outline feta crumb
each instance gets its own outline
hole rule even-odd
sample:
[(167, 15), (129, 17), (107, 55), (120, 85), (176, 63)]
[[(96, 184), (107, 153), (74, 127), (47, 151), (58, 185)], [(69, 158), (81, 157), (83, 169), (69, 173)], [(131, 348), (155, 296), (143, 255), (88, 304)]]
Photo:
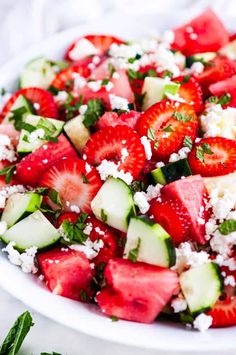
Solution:
[(79, 113), (82, 115), (84, 115), (86, 113), (88, 106), (86, 105), (81, 105), (79, 109)]
[(79, 207), (75, 205), (71, 205), (70, 208), (71, 211), (76, 213), (80, 213), (80, 208)]
[(204, 65), (200, 62), (195, 62), (191, 65), (190, 70), (193, 75), (200, 74), (204, 71)]
[(6, 203), (7, 198), (16, 193), (23, 193), (27, 191), (25, 187), (22, 185), (13, 185), (11, 186), (7, 186), (1, 189), (0, 192), (0, 208), (4, 208)]
[(91, 260), (95, 258), (98, 254), (101, 248), (102, 249), (104, 245), (104, 242), (100, 239), (93, 242), (88, 238), (84, 244), (74, 244), (69, 246), (70, 249), (83, 252), (89, 260)]
[(99, 54), (99, 50), (88, 40), (85, 38), (83, 38), (78, 40), (74, 47), (69, 53), (70, 58), (75, 61), (91, 55), (94, 55)]
[(181, 148), (178, 152), (179, 153), (173, 153), (170, 155), (169, 162), (175, 162), (185, 158), (187, 158), (187, 157), (191, 150), (187, 147), (185, 147)]
[(3, 160), (8, 160), (9, 162), (13, 162), (17, 160), (16, 153), (10, 139), (7, 135), (3, 134), (0, 134), (0, 161)]
[(144, 147), (146, 158), (148, 160), (150, 160), (152, 156), (152, 154), (151, 145), (149, 140), (146, 136), (142, 136), (140, 140), (141, 140), (141, 142)]
[(41, 129), (37, 129), (29, 134), (28, 137), (29, 142), (32, 143), (36, 143), (38, 140), (42, 140), (44, 138), (45, 134), (45, 133), (44, 129), (40, 128)]
[(6, 232), (7, 228), (7, 223), (4, 221), (0, 221), (0, 236), (4, 234)]
[(112, 110), (116, 110), (115, 109), (119, 110), (123, 110), (128, 111), (129, 109), (128, 104), (129, 104), (128, 100), (122, 97), (111, 94), (110, 93), (109, 97)]
[(40, 104), (36, 102), (33, 104), (33, 106), (35, 110), (39, 110), (40, 108)]
[(174, 309), (174, 313), (179, 313), (186, 310), (187, 308), (187, 303), (183, 297), (183, 295), (181, 294), (179, 295), (177, 296), (179, 297), (174, 298), (171, 303), (171, 307)]
[(59, 91), (56, 96), (54, 96), (55, 101), (58, 103), (62, 103), (66, 102), (66, 101), (68, 98), (68, 93), (65, 91)]
[(37, 248), (36, 247), (32, 247), (28, 249), (26, 249), (24, 253), (20, 254), (15, 248), (14, 250), (15, 242), (10, 242), (6, 247), (2, 249), (3, 252), (7, 252), (8, 254), (8, 258), (12, 264), (14, 264), (21, 267), (22, 271), (25, 273), (31, 273), (35, 274), (38, 270), (34, 262), (35, 256), (37, 252)]
[(95, 227), (95, 231), (100, 235), (105, 235), (105, 232), (100, 229), (99, 227)]
[(92, 233), (93, 228), (92, 223), (87, 223), (86, 226), (83, 231), (84, 234), (90, 235), (91, 231)]
[(207, 315), (203, 313), (199, 315), (195, 318), (195, 319), (193, 323), (193, 327), (201, 332), (203, 332), (205, 331), (211, 326), (213, 319), (212, 317)]
[(129, 156), (128, 150), (126, 148), (122, 148), (121, 151), (121, 162), (124, 163), (126, 158)]
[(85, 78), (79, 75), (78, 73), (74, 72), (73, 74), (72, 72), (72, 77), (74, 80), (74, 89), (75, 91), (80, 89), (84, 87), (86, 84), (87, 83)]
[(177, 249), (176, 247), (176, 263), (173, 269), (176, 270), (180, 273), (185, 269), (187, 268), (196, 267), (206, 263), (209, 263), (210, 261), (208, 253), (203, 251), (197, 252), (192, 250), (191, 244), (187, 242), (183, 243), (181, 243)]
[(160, 168), (166, 165), (165, 164), (165, 163), (161, 161), (159, 162), (157, 162), (155, 166), (156, 168)]
[(92, 170), (91, 165), (86, 162), (85, 167), (86, 173), (90, 173)]
[(94, 92), (96, 92), (100, 90), (102, 86), (102, 81), (100, 80), (96, 80), (98, 81), (91, 81), (87, 83), (87, 86)]
[(150, 205), (147, 200), (147, 197), (145, 192), (136, 192), (134, 195), (134, 203), (139, 209), (142, 214), (144, 214), (149, 210), (150, 206)]
[(230, 275), (226, 277), (225, 276), (224, 283), (225, 286), (230, 285), (230, 286), (235, 287), (236, 285), (235, 279), (233, 275)]
[(117, 79), (121, 78), (120, 77), (119, 73), (117, 72), (115, 72), (112, 74), (112, 78)]
[(102, 180), (106, 180), (109, 176), (113, 176), (115, 178), (119, 178), (126, 182), (129, 186), (132, 183), (133, 179), (132, 175), (129, 172), (125, 173), (123, 169), (118, 170), (119, 166), (119, 163), (117, 164), (114, 163), (105, 159), (105, 161), (104, 159), (98, 167), (97, 165), (97, 170), (99, 173)]

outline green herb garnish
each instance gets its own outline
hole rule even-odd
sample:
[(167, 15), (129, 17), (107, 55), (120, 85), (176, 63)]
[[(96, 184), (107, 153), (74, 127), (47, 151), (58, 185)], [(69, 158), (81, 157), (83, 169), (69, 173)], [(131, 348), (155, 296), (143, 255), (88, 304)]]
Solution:
[(6, 183), (10, 183), (14, 174), (16, 167), (16, 165), (11, 165), (9, 166), (8, 166), (0, 170), (0, 176), (5, 176), (5, 181)]
[(83, 232), (83, 231), (86, 226), (85, 222), (88, 216), (86, 213), (81, 213), (76, 223), (72, 223), (65, 219), (61, 225), (61, 227), (66, 238), (66, 242), (74, 244), (72, 243), (84, 244), (89, 236)]
[(175, 111), (172, 116), (174, 118), (178, 120), (179, 121), (183, 122), (187, 122), (193, 120), (193, 116), (186, 114), (182, 112)]
[(101, 209), (101, 219), (105, 224), (107, 221), (108, 217), (104, 210), (105, 209)]
[(141, 239), (139, 237), (138, 239), (137, 246), (133, 249), (130, 250), (128, 255), (128, 259), (133, 262), (135, 262), (133, 263), (137, 262), (137, 260), (140, 248), (141, 243)]
[(231, 98), (230, 94), (226, 93), (219, 97), (215, 96), (212, 96), (208, 98), (208, 102), (217, 104), (224, 105), (228, 104), (231, 100)]
[(87, 102), (87, 109), (84, 115), (83, 123), (86, 128), (90, 127), (95, 124), (98, 120), (103, 114), (105, 110), (101, 100), (99, 99), (92, 99)]
[(189, 136), (185, 136), (183, 143), (183, 146), (189, 148), (191, 151), (192, 149), (193, 144), (192, 140)]
[(210, 145), (208, 143), (204, 143), (196, 147), (196, 158), (200, 160), (204, 165), (205, 163), (204, 154), (206, 154), (210, 155), (214, 154), (211, 149)]
[(220, 224), (218, 230), (219, 228), (220, 233), (224, 235), (227, 235), (231, 233), (236, 231), (236, 220), (230, 219), (228, 220), (227, 220)]

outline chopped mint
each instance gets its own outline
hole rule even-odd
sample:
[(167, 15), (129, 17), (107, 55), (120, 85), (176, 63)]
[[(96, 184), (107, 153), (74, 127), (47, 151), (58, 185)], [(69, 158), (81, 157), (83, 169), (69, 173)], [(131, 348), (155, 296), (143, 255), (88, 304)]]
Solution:
[(87, 109), (84, 115), (83, 123), (86, 128), (93, 126), (103, 114), (105, 110), (101, 100), (99, 99), (92, 99), (87, 102)]
[(211, 155), (214, 154), (211, 149), (210, 145), (208, 143), (205, 143), (201, 144), (202, 145), (196, 147), (196, 158), (200, 160), (204, 165), (205, 163), (204, 153), (205, 154)]
[(102, 86), (106, 86), (109, 82), (109, 79), (106, 78), (102, 80), (101, 84)]
[(110, 317), (112, 322), (116, 322), (120, 320), (119, 319), (117, 316), (113, 316), (113, 315)]
[(5, 176), (5, 181), (6, 183), (10, 183), (14, 174), (16, 167), (16, 165), (11, 165), (9, 166), (8, 166), (0, 170), (0, 176)]
[(60, 198), (59, 195), (59, 194), (56, 190), (52, 189), (51, 191), (50, 189), (48, 196), (53, 203), (54, 203), (61, 208), (62, 207), (62, 203)]
[(220, 224), (218, 230), (219, 228), (220, 233), (224, 235), (227, 235), (231, 233), (236, 231), (236, 220), (230, 219), (229, 220), (225, 220), (224, 222)]
[(162, 129), (162, 131), (169, 132), (174, 132), (174, 131), (171, 126), (172, 125), (170, 125), (166, 126), (166, 127)]
[(231, 100), (231, 98), (230, 94), (226, 93), (219, 97), (215, 96), (212, 96), (208, 98), (208, 102), (217, 104), (224, 105), (228, 104)]
[(108, 218), (104, 210), (105, 209), (101, 209), (101, 220), (105, 223), (106, 223)]
[(193, 143), (191, 138), (189, 136), (185, 136), (183, 143), (184, 147), (186, 147), (190, 149), (191, 151), (192, 149)]
[(154, 132), (154, 131), (150, 126), (148, 129), (148, 138), (152, 141), (154, 142), (154, 149), (158, 149), (159, 143), (155, 137)]
[(88, 301), (88, 296), (87, 292), (83, 289), (81, 289), (80, 294), (81, 301), (84, 302)]
[(178, 120), (179, 121), (184, 122), (184, 123), (192, 120), (193, 118), (193, 116), (186, 114), (182, 112), (175, 111), (172, 116), (174, 118)]
[(61, 226), (61, 227), (66, 238), (66, 242), (71, 243), (83, 244), (87, 239), (88, 235), (83, 232), (83, 231), (86, 226), (85, 222), (87, 218), (88, 214), (82, 213), (79, 217), (76, 223), (72, 223), (68, 220), (64, 220)]
[(137, 262), (137, 260), (138, 256), (141, 243), (141, 239), (139, 237), (138, 239), (137, 246), (133, 249), (130, 250), (128, 255), (128, 259), (133, 262), (135, 262), (133, 263)]

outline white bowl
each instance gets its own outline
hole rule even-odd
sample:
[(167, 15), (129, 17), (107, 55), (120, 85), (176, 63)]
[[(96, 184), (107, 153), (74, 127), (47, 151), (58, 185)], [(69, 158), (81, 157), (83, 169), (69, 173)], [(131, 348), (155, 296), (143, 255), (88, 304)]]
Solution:
[[(102, 315), (96, 306), (83, 304), (51, 294), (42, 283), (32, 275), (24, 274), (20, 269), (9, 262), (4, 254), (0, 252), (0, 286), (30, 307), (52, 319), (76, 330), (101, 338), (129, 345), (166, 351), (190, 352), (195, 351), (216, 351), (223, 352), (236, 350), (235, 332), (236, 328), (218, 329), (212, 329), (204, 333), (187, 330), (183, 326), (170, 323), (157, 322), (151, 325), (147, 325), (130, 322), (122, 321), (112, 323), (110, 319)], [(177, 16), (151, 15), (140, 17), (135, 17), (120, 15), (110, 15), (92, 23), (62, 32), (25, 51), (0, 69), (0, 87), (12, 90), (16, 87), (17, 79), (25, 63), (31, 59), (42, 54), (52, 59), (60, 59), (69, 43), (77, 36), (90, 33), (109, 33), (125, 38), (131, 38), (160, 30), (171, 28), (177, 23), (181, 23), (186, 13)], [(228, 24), (233, 23), (232, 19), (227, 19)]]

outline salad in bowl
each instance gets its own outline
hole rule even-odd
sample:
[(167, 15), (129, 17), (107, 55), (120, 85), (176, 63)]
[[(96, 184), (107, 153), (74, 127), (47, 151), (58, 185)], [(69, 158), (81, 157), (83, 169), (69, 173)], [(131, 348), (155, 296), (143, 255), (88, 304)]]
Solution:
[(35, 274), (55, 294), (85, 303), (96, 303), (101, 312), (115, 321), (119, 319), (150, 324), (160, 317), (203, 331), (211, 327), (223, 327), (236, 325), (236, 149), (236, 36), (228, 32), (220, 20), (211, 10), (206, 11), (186, 24), (155, 37), (148, 37), (130, 41), (107, 35), (89, 35), (75, 39), (59, 62), (43, 57), (35, 58), (25, 65), (19, 79), (19, 89), (11, 94), (2, 89), (2, 108), (0, 118), (0, 238), (5, 245), (2, 250), (13, 264), (21, 268), (23, 272)]

